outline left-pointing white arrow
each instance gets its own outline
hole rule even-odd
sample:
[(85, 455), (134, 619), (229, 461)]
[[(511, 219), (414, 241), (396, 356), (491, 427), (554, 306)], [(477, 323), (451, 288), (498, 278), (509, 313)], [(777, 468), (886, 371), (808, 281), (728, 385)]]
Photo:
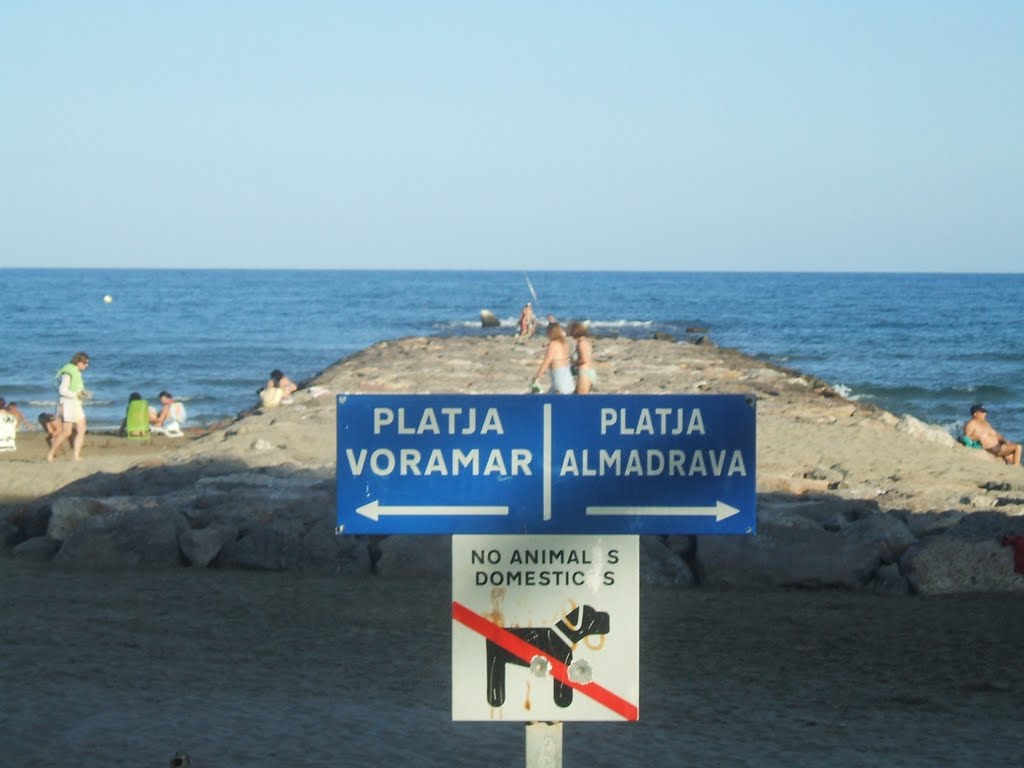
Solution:
[(586, 508), (586, 515), (619, 516), (714, 516), (718, 522), (740, 513), (739, 509), (718, 500), (715, 506), (705, 507), (643, 506), (592, 506)]
[(357, 508), (357, 513), (377, 522), (381, 516), (467, 516), (507, 516), (509, 512), (509, 507), (493, 506), (382, 506), (377, 499)]

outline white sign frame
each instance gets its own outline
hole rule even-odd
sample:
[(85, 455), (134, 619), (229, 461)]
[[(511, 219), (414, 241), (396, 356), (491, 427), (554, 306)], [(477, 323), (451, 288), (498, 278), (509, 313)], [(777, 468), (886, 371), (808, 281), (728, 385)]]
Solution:
[(536, 536), (500, 535), (458, 535), (453, 537), (452, 719), (458, 721), (633, 721), (639, 718), (639, 537), (630, 535)]

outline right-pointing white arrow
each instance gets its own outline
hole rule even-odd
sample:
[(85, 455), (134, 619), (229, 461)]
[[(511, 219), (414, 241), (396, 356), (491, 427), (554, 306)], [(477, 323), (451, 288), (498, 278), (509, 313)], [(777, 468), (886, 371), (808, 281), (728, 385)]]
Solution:
[(649, 516), (714, 516), (718, 522), (738, 514), (741, 510), (719, 500), (714, 506), (704, 507), (663, 506), (588, 506), (585, 513), (589, 516), (634, 516), (638, 517)]

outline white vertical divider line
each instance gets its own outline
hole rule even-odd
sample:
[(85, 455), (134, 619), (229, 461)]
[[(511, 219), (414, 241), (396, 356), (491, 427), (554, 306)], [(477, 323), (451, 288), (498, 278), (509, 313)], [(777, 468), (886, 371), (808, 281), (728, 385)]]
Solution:
[(545, 403), (543, 409), (543, 521), (550, 521), (552, 514), (551, 506), (552, 458), (552, 432), (551, 403)]

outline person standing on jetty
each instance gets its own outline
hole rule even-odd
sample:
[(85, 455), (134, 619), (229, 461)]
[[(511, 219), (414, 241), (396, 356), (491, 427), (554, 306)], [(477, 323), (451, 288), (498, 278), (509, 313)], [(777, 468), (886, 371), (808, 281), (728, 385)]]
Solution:
[(536, 323), (536, 317), (533, 311), (531, 302), (527, 302), (522, 309), (518, 324), (518, 335), (521, 337), (530, 337), (535, 333)]
[(573, 320), (568, 327), (568, 333), (576, 340), (576, 346), (573, 356), (576, 372), (576, 394), (589, 394), (592, 390), (597, 381), (597, 372), (593, 363), (592, 345), (588, 335), (588, 329), (585, 323)]
[(551, 383), (550, 393), (565, 394), (572, 394), (575, 388), (570, 369), (570, 353), (564, 329), (557, 323), (550, 323), (547, 328), (547, 335), (549, 340), (544, 358), (531, 385), (531, 390), (537, 392), (541, 389), (540, 380), (544, 373), (550, 369)]
[(980, 403), (970, 406), (971, 418), (964, 427), (964, 433), (966, 437), (981, 443), (982, 448), (1012, 465), (1019, 465), (1021, 461), (1022, 449), (1021, 445), (1005, 439), (1002, 435), (995, 430), (987, 420), (987, 412), (984, 406)]
[(46, 460), (52, 464), (57, 450), (74, 433), (72, 444), (73, 459), (79, 461), (86, 430), (86, 421), (82, 401), (90, 396), (84, 385), (82, 374), (89, 363), (89, 356), (84, 352), (77, 352), (68, 364), (64, 365), (57, 373), (59, 399), (57, 412), (62, 422), (61, 431), (52, 439)]

